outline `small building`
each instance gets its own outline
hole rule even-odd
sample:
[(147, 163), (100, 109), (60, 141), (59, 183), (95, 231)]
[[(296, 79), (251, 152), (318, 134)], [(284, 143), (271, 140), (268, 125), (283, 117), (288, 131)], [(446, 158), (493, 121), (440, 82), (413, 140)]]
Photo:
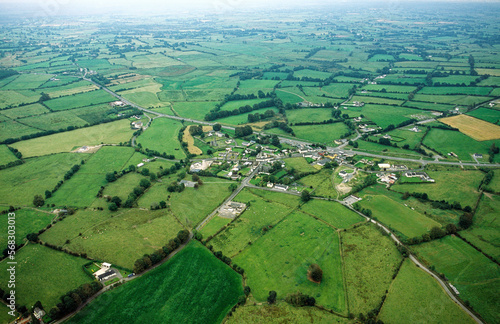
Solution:
[(379, 166), (378, 167), (382, 170), (386, 170), (390, 168), (392, 166), (389, 164), (385, 163), (381, 163), (377, 165)]
[(37, 307), (35, 309), (34, 307), (33, 313), (36, 319), (41, 320), (46, 313), (45, 312), (45, 311)]
[(289, 186), (280, 184), (276, 184), (274, 187), (275, 189), (284, 190), (282, 191), (287, 191), (289, 188)]
[(111, 264), (106, 262), (103, 262), (102, 265), (103, 268), (107, 268), (107, 269), (111, 268)]
[(182, 180), (181, 179), (180, 184), (183, 184), (185, 187), (194, 188), (197, 183), (197, 182), (190, 181), (186, 180)]
[(267, 185), (268, 188), (273, 188), (274, 186), (275, 185), (271, 182), (268, 182)]
[(137, 164), (137, 168), (139, 168), (145, 165), (143, 164), (145, 163), (140, 162), (142, 163)]

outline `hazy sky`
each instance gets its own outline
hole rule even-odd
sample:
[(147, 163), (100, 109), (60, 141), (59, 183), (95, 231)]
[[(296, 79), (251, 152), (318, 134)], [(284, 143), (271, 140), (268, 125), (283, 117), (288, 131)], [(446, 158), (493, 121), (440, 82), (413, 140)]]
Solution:
[[(80, 13), (107, 14), (111, 13), (122, 14), (134, 14), (149, 13), (165, 14), (186, 11), (223, 12), (252, 10), (259, 7), (266, 8), (290, 8), (296, 6), (329, 5), (333, 6), (341, 4), (346, 4), (354, 2), (347, 0), (0, 0), (0, 5), (14, 4), (13, 8), (17, 10), (27, 10), (36, 12), (40, 15), (44, 15), (49, 16)], [(364, 2), (370, 5), (381, 5), (385, 7), (395, 5), (399, 5), (410, 2), (407, 0), (354, 0), (357, 2)], [(469, 2), (499, 2), (500, 0), (439, 0), (442, 1)], [(433, 0), (412, 0), (415, 2), (437, 2)]]

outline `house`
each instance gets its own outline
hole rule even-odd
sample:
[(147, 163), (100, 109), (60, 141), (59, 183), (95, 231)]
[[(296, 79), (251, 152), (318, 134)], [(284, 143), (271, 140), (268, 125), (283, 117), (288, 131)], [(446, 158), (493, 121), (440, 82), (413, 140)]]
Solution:
[(483, 155), (479, 153), (474, 153), (474, 157), (477, 158), (483, 158)]
[(142, 121), (136, 121), (131, 123), (131, 127), (134, 129), (139, 129), (143, 127), (143, 125)]
[(41, 320), (46, 313), (44, 312), (46, 311), (39, 309), (41, 308), (36, 307), (35, 309), (34, 307), (33, 313), (35, 317), (39, 320)]
[(384, 163), (380, 163), (379, 165), (378, 163), (378, 166), (381, 170), (385, 170), (390, 168), (391, 166), (390, 164)]
[(274, 184), (270, 182), (268, 182), (267, 185), (268, 188), (273, 188), (274, 186)]
[(277, 184), (273, 187), (276, 189), (282, 190), (284, 191), (288, 190), (289, 186), (280, 184)]
[(94, 276), (97, 280), (101, 281), (109, 279), (114, 276), (116, 276), (116, 272), (112, 269), (111, 268), (111, 264), (104, 262), (103, 262), (101, 266), (101, 269), (92, 274), (94, 275)]
[(197, 183), (197, 182), (190, 181), (186, 180), (182, 180), (181, 179), (180, 184), (183, 184), (185, 187), (194, 188)]
[(103, 268), (109, 268), (107, 269), (111, 268), (111, 264), (106, 262), (104, 262), (101, 264)]

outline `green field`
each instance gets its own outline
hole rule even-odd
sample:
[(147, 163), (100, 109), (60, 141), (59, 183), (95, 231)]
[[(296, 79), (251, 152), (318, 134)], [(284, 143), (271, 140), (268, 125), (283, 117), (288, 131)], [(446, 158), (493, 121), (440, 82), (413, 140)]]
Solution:
[(239, 307), (226, 322), (229, 324), (245, 324), (268, 323), (272, 324), (293, 323), (314, 323), (321, 324), (344, 323), (350, 323), (350, 321), (346, 319), (329, 313), (313, 307), (295, 307), (283, 302), (278, 302), (273, 305), (264, 304), (255, 306), (253, 305), (247, 305), (244, 307)]
[(165, 152), (169, 155), (174, 155), (178, 160), (187, 157), (182, 149), (178, 140), (178, 134), (182, 126), (181, 122), (165, 118), (158, 118), (153, 121), (150, 127), (142, 134), (137, 138), (137, 142), (141, 144), (145, 148), (157, 151), (161, 153)]
[(295, 158), (289, 158), (285, 160), (285, 165), (287, 169), (293, 169), (297, 171), (302, 173), (309, 172), (314, 172), (318, 170), (314, 168), (314, 167), (307, 162), (305, 158), (299, 157)]
[(483, 250), (483, 252), (495, 258), (496, 260), (500, 260), (500, 235), (499, 237), (500, 229), (500, 220), (498, 216), (500, 213), (500, 197), (496, 195), (490, 195), (484, 194), (481, 199), (479, 206), (474, 216), (474, 222), (472, 227), (459, 233), (477, 247)]
[(212, 236), (220, 229), (231, 221), (231, 220), (232, 219), (215, 216), (207, 223), (203, 227), (200, 231), (204, 238), (207, 238), (208, 236)]
[(473, 319), (449, 298), (435, 279), (417, 267), (410, 260), (405, 260), (400, 270), (396, 279), (390, 287), (388, 296), (378, 317), (385, 323), (402, 323), (406, 322), (417, 323), (475, 323)]
[(0, 145), (0, 165), (4, 165), (14, 161), (18, 160), (16, 156), (12, 153), (6, 145)]
[(436, 226), (440, 227), (439, 223), (408, 207), (404, 206), (403, 201), (396, 195), (390, 195), (380, 186), (370, 187), (362, 191), (359, 195), (362, 199), (359, 203), (363, 208), (370, 209), (374, 217), (385, 225), (407, 237), (415, 237), (427, 233), (432, 227)]
[(344, 262), (344, 271), (347, 290), (348, 309), (350, 313), (356, 314), (363, 313), (367, 313), (378, 305), (392, 281), (392, 277), (401, 259), (400, 255), (390, 238), (382, 235), (375, 227), (375, 225), (370, 224), (351, 229), (345, 232), (341, 232), (341, 243)]
[(301, 126), (292, 126), (293, 130), (295, 133), (297, 138), (319, 143), (331, 143), (335, 140), (340, 139), (348, 130), (347, 126), (342, 123), (336, 123), (332, 124), (321, 125)]
[(322, 122), (333, 118), (332, 113), (333, 109), (327, 108), (306, 108), (304, 109), (298, 109), (287, 111), (287, 117), (290, 123), (305, 122)]
[(444, 130), (440, 129), (432, 129), (424, 139), (423, 143), (445, 156), (451, 152), (455, 153), (459, 158), (460, 160), (467, 161), (473, 161), (471, 155), (475, 153), (483, 154), (483, 156), (488, 155), (488, 150), (494, 141), (487, 141), (479, 142), (457, 131)]
[(2, 186), (0, 189), (0, 203), (8, 205), (21, 206), (32, 206), (33, 197), (36, 195), (44, 195), (45, 190), (52, 190), (59, 180), (62, 180), (65, 173), (75, 164), (79, 164), (82, 159), (86, 159), (86, 156), (74, 154), (59, 154), (43, 157), (30, 159), (26, 160), (26, 163), (18, 166), (6, 169), (0, 171), (0, 182), (9, 184), (9, 186)]
[[(42, 302), (44, 308), (48, 310), (60, 302), (59, 297), (82, 284), (93, 281), (90, 277), (84, 273), (82, 267), (88, 260), (76, 257), (36, 244), (30, 244), (16, 252), (16, 302), (20, 305), (26, 305), (30, 310), (37, 300)], [(8, 268), (7, 258), (0, 263), (1, 272), (0, 273), (0, 287), (6, 291), (9, 273), (5, 270)], [(43, 284), (39, 283), (43, 277)]]
[(40, 114), (49, 113), (50, 111), (39, 103), (35, 103), (37, 104), (33, 104), (16, 108), (2, 110), (2, 114), (8, 117), (13, 119), (26, 117), (40, 115)]
[(312, 200), (305, 204), (301, 207), (301, 211), (307, 214), (313, 215), (324, 221), (330, 225), (337, 228), (347, 228), (351, 226), (364, 220), (363, 218), (354, 212), (343, 206), (335, 202), (331, 202), (323, 200)]
[(500, 288), (500, 271), (499, 266), (488, 259), (469, 245), (457, 237), (447, 236), (441, 239), (416, 246), (415, 249), (418, 253), (419, 257), (423, 259), (430, 265), (435, 266), (436, 271), (445, 275), (448, 279), (459, 291), (461, 300), (469, 301), (471, 306), (487, 321), (494, 323), (498, 323), (499, 315), (498, 305), (496, 297)]
[[(345, 296), (343, 283), (342, 264), (341, 256), (339, 252), (339, 245), (338, 236), (335, 230), (302, 213), (295, 212), (289, 215), (271, 230), (237, 256), (233, 261), (246, 270), (248, 285), (252, 287), (252, 295), (258, 301), (265, 301), (270, 290), (275, 290), (280, 299), (291, 293), (298, 291), (315, 297), (318, 304), (340, 312), (345, 310)], [(307, 276), (308, 265), (317, 263), (323, 271), (323, 280), (319, 285), (309, 280)]]
[(292, 211), (292, 208), (298, 205), (299, 198), (294, 196), (272, 192), (268, 192), (257, 190), (244, 189), (235, 199), (235, 201), (245, 203), (250, 205), (239, 218), (232, 223), (223, 231), (210, 241), (215, 250), (221, 250), (223, 254), (231, 257), (235, 255), (245, 248), (249, 242), (253, 242), (260, 238), (264, 233), (263, 228), (270, 226), (274, 226), (282, 219)]
[[(73, 177), (64, 183), (61, 187), (47, 202), (59, 206), (64, 206), (87, 207), (91, 205), (96, 198), (97, 193), (101, 187), (107, 184), (105, 178), (107, 173), (118, 171), (129, 165), (129, 161), (134, 152), (133, 148), (127, 147), (120, 147), (108, 146), (102, 148), (97, 152), (93, 154), (90, 158)], [(133, 187), (127, 189), (132, 192)]]
[(167, 323), (220, 323), (232, 306), (236, 304), (239, 296), (243, 294), (242, 288), (241, 277), (223, 263), (215, 258), (206, 248), (194, 241), (163, 265), (137, 279), (99, 297), (71, 319), (69, 323), (121, 322), (134, 323), (158, 322)]
[[(36, 233), (40, 230), (46, 227), (56, 216), (56, 215), (48, 212), (44, 212), (30, 209), (23, 209), (15, 211), (16, 227), (16, 244), (20, 245), (24, 242), (27, 234), (32, 233)], [(0, 246), (7, 246), (7, 228), (8, 224), (7, 220), (8, 214), (0, 215)]]
[(114, 213), (107, 211), (79, 211), (54, 225), (41, 236), (42, 240), (57, 246), (63, 246), (71, 251), (79, 253), (86, 253), (89, 257), (119, 265), (132, 269), (135, 261), (146, 253), (151, 253), (167, 244), (168, 240), (174, 238), (178, 231), (184, 229), (171, 214), (162, 210), (156, 211), (133, 209), (121, 209)]
[(55, 111), (71, 109), (75, 108), (88, 106), (115, 101), (116, 98), (112, 96), (103, 90), (94, 91), (62, 97), (55, 99), (50, 100), (45, 102), (46, 106)]
[(94, 126), (57, 134), (42, 137), (15, 143), (11, 146), (21, 151), (24, 157), (39, 156), (63, 152), (69, 152), (82, 146), (97, 145), (102, 143), (111, 144), (117, 144), (128, 141), (132, 136), (133, 131), (130, 127), (130, 123), (127, 119)]
[(491, 123), (498, 124), (500, 120), (500, 111), (492, 109), (484, 108), (481, 108), (477, 109), (467, 113), (467, 115), (468, 115), (487, 121)]
[(411, 184), (397, 184), (392, 187), (393, 190), (403, 193), (407, 191), (411, 193), (414, 192), (427, 193), (430, 199), (439, 201), (443, 199), (451, 203), (458, 201), (464, 207), (468, 205), (472, 207), (474, 206), (479, 195), (478, 188), (480, 183), (484, 176), (483, 172), (475, 171), (439, 171), (431, 172), (431, 171), (427, 174), (436, 181), (433, 183)]

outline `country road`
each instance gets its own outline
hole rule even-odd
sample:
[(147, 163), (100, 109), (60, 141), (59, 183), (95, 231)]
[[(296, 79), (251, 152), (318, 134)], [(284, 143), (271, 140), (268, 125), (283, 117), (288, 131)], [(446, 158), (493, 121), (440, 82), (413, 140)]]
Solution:
[[(348, 150), (345, 152), (358, 155), (392, 160), (420, 163), (424, 165), (428, 164), (432, 164), (462, 166), (491, 167), (500, 167), (500, 163), (490, 163), (456, 162), (443, 161), (416, 159), (406, 158), (389, 156), (380, 154), (376, 154), (352, 150)], [(150, 109), (144, 108), (124, 98), (106, 87), (99, 84), (83, 76), (83, 79), (96, 85), (123, 102), (131, 106), (146, 112), (162, 117), (206, 125), (214, 125), (214, 123), (170, 115), (157, 112)], [(298, 140), (279, 136), (280, 141), (283, 141), (291, 143), (306, 145), (314, 144), (303, 140)], [(327, 147), (328, 152), (339, 153), (343, 146), (339, 147)], [(236, 127), (226, 126), (222, 125), (222, 128), (232, 130)]]

